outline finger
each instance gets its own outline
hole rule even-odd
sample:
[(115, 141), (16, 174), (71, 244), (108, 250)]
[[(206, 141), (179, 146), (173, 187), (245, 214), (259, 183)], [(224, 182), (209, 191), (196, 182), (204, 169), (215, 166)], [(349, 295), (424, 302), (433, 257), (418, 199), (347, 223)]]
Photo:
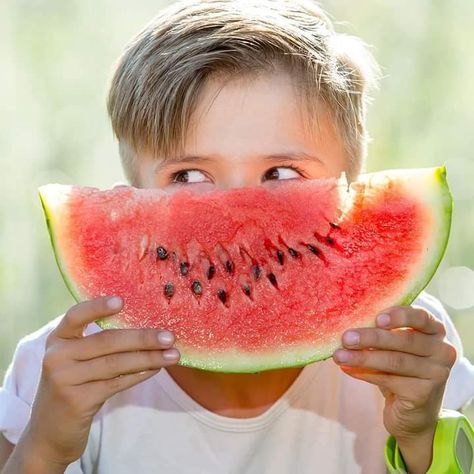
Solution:
[(105, 380), (114, 378), (119, 376), (151, 370), (155, 370), (176, 364), (179, 359), (179, 352), (174, 348), (163, 351), (148, 351), (128, 352), (112, 354), (81, 362), (76, 363), (69, 376), (71, 385), (81, 385), (93, 381)]
[(426, 334), (437, 335), (444, 337), (446, 333), (444, 325), (431, 314), (423, 309), (409, 306), (405, 306), (403, 307), (396, 307), (388, 309), (378, 316), (376, 320), (377, 326), (384, 329), (389, 329), (409, 327)]
[(158, 373), (160, 369), (155, 370), (151, 370), (125, 375), (111, 379), (92, 382), (86, 385), (88, 393), (97, 393), (98, 397), (97, 404), (101, 404), (113, 395), (119, 392), (132, 387), (152, 377)]
[(421, 405), (426, 401), (432, 392), (432, 384), (427, 380), (421, 380), (417, 378), (406, 377), (361, 369), (346, 367), (342, 367), (342, 370), (348, 375), (354, 378), (379, 386), (384, 394), (391, 392), (399, 396), (405, 396), (409, 395)]
[(123, 303), (122, 299), (116, 295), (112, 297), (102, 297), (82, 302), (75, 305), (64, 315), (56, 329), (52, 332), (58, 337), (68, 339), (73, 338), (82, 337), (84, 328), (88, 324), (93, 322), (106, 316), (110, 316), (117, 313), (122, 309)]
[(348, 366), (369, 369), (394, 374), (425, 379), (441, 378), (445, 371), (443, 367), (435, 363), (429, 358), (395, 351), (373, 350), (345, 350), (337, 350), (334, 355), (334, 359), (338, 364)]
[(377, 328), (361, 328), (357, 329), (352, 329), (344, 333), (342, 339), (344, 347), (351, 349), (365, 349), (369, 348), (396, 351), (414, 354), (420, 356), (430, 356), (436, 354), (439, 350), (442, 343), (440, 339), (434, 338), (430, 335), (424, 334), (410, 328), (388, 330)]
[(112, 329), (99, 332), (74, 341), (72, 344), (68, 342), (68, 351), (72, 359), (79, 360), (87, 360), (114, 353), (145, 350), (151, 350), (166, 349), (171, 347), (175, 340), (173, 333), (165, 330), (161, 331), (154, 329)]

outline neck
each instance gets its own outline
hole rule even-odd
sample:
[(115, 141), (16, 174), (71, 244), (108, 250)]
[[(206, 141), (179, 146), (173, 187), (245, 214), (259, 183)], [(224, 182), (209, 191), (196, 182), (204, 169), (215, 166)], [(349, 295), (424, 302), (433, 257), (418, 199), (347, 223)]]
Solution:
[(280, 369), (252, 374), (228, 374), (204, 371), (178, 366), (173, 366), (166, 369), (175, 382), (192, 398), (203, 407), (215, 413), (225, 416), (237, 418), (246, 418), (258, 416), (264, 412), (280, 398), (295, 380), (303, 368)]

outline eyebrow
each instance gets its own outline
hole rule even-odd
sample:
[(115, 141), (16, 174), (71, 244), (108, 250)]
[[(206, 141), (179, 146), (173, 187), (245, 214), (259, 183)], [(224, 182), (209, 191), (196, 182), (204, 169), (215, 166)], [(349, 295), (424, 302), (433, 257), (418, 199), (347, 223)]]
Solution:
[[(181, 156), (176, 156), (163, 159), (158, 162), (154, 170), (157, 173), (167, 166), (174, 164), (201, 163), (210, 162), (219, 159), (219, 156), (215, 155), (210, 156), (190, 155), (183, 155)], [(284, 152), (275, 154), (265, 155), (262, 158), (266, 161), (314, 161), (321, 162), (320, 157), (303, 152)]]

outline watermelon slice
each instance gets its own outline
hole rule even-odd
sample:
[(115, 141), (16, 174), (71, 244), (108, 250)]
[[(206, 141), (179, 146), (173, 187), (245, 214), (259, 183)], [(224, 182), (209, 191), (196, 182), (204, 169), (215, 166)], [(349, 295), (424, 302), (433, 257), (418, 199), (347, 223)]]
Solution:
[(102, 328), (152, 327), (169, 329), (175, 333), (182, 365), (209, 370), (228, 372), (254, 372), (268, 369), (303, 365), (329, 357), (339, 345), (342, 332), (351, 327), (371, 326), (378, 312), (392, 305), (409, 304), (428, 283), (442, 258), (449, 235), (452, 205), (444, 167), (425, 169), (389, 171), (364, 175), (349, 187), (339, 179), (270, 181), (270, 186), (198, 193), (186, 189), (172, 193), (156, 190), (121, 187), (108, 190), (52, 184), (41, 187), (40, 194), (57, 262), (68, 287), (78, 301), (98, 296), (119, 294), (124, 300), (124, 309), (119, 315), (97, 321)]

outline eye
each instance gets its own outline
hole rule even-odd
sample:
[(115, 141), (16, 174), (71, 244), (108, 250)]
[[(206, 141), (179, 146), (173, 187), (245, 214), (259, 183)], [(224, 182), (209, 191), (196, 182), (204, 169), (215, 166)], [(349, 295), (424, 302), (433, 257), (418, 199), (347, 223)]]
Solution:
[(299, 178), (302, 176), (302, 172), (300, 172), (298, 168), (291, 166), (287, 166), (283, 167), (275, 167), (271, 168), (265, 172), (264, 177), (264, 181), (271, 180), (283, 180)]
[(183, 170), (172, 174), (172, 183), (197, 183), (209, 181), (208, 177), (200, 170), (193, 169), (191, 170)]

